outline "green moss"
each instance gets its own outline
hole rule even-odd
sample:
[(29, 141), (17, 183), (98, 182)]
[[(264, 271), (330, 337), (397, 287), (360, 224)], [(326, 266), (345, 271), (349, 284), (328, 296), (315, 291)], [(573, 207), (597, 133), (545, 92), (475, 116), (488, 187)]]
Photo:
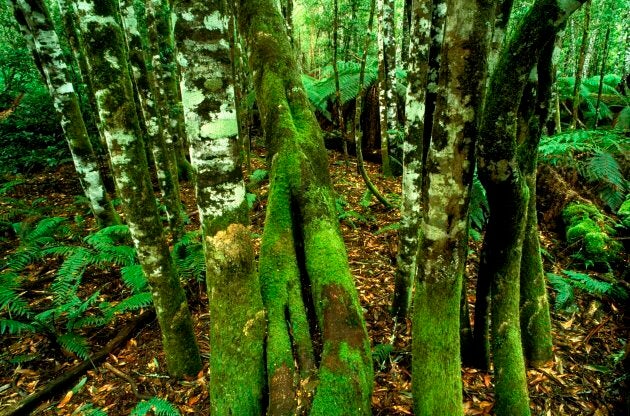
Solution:
[(612, 220), (601, 212), (596, 206), (577, 203), (573, 203), (566, 207), (563, 211), (563, 218), (566, 225), (566, 240), (571, 244), (578, 244), (581, 251), (576, 256), (586, 262), (595, 263), (606, 263), (617, 260), (622, 246), (612, 238), (615, 234)]
[(630, 193), (627, 198), (621, 206), (617, 214), (621, 220), (622, 224), (627, 228), (630, 228)]

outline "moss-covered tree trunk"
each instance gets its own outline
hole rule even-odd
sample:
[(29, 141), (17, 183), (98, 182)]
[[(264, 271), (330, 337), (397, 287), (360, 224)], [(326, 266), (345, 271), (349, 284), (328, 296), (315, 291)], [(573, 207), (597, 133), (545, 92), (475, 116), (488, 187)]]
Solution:
[(492, 3), (484, 1), (451, 0), (447, 2), (446, 21), (441, 60), (449, 63), (440, 67), (438, 91), (431, 142), (427, 150), (426, 167), (421, 189), (421, 232), (417, 265), (417, 281), (414, 294), (412, 348), (413, 361), (412, 380), (415, 415), (452, 415), (463, 414), (460, 354), (460, 302), (468, 239), (468, 207), (474, 167), (474, 151), (478, 133), (478, 124), (485, 83), (486, 57), (490, 27), (487, 23), (495, 13)]
[(207, 287), (210, 306), (210, 342), (211, 354), (209, 370), (210, 380), (209, 389), (212, 415), (256, 415), (264, 413), (264, 341), (266, 325), (257, 273), (254, 266), (253, 249), (248, 230), (242, 225), (248, 223), (248, 209), (241, 167), (240, 147), (229, 46), (229, 16), (225, 1), (180, 0), (175, 5), (177, 20), (175, 31), (182, 76), (182, 94), (195, 183), (197, 203), (204, 239)]
[(180, 83), (174, 36), (171, 0), (147, 0), (146, 3), (149, 49), (157, 83), (159, 87), (157, 97), (162, 116), (162, 123), (167, 133), (165, 140), (167, 145), (174, 154), (177, 165), (177, 171), (180, 178), (185, 179), (190, 178), (191, 170), (190, 164), (186, 157), (188, 153), (185, 121), (180, 88)]
[(544, 45), (540, 58), (530, 77), (530, 82), (524, 92), (519, 110), (519, 122), (518, 135), (520, 144), (519, 149), (521, 166), (529, 192), (529, 200), (527, 210), (520, 273), (520, 319), (522, 342), (526, 363), (537, 368), (553, 359), (551, 332), (551, 324), (545, 277), (540, 249), (536, 203), (536, 182), (538, 146), (543, 126), (547, 119), (551, 100), (551, 90), (553, 82), (552, 62), (555, 46), (555, 37)]
[(120, 0), (120, 9), (129, 51), (130, 65), (139, 99), (138, 104), (143, 114), (143, 119), (146, 125), (146, 143), (151, 153), (160, 188), (171, 233), (176, 242), (183, 232), (184, 220), (179, 188), (176, 160), (174, 152), (165, 143), (164, 130), (157, 105), (157, 86), (152, 64), (144, 52), (147, 48), (148, 43), (147, 34), (145, 6), (133, 0)]
[(53, 99), (55, 109), (61, 123), (83, 191), (89, 201), (91, 210), (100, 226), (106, 226), (117, 224), (120, 220), (108, 197), (98, 165), (98, 161), (93, 149), (82, 115), (77, 94), (71, 78), (69, 65), (64, 58), (61, 46), (45, 3), (41, 0), (11, 0), (9, 3), (13, 8), (17, 20), (23, 31), (27, 31), (33, 41), (28, 43), (32, 53), (40, 63), (48, 88)]
[(128, 58), (117, 5), (112, 1), (76, 2), (80, 28), (85, 44), (85, 51), (91, 70), (91, 76), (96, 95), (99, 112), (106, 138), (115, 180), (127, 222), (144, 272), (150, 285), (157, 316), (160, 325), (164, 350), (169, 373), (174, 376), (195, 375), (201, 368), (200, 355), (193, 331), (192, 320), (184, 292), (181, 286), (165, 240), (155, 198), (149, 176), (144, 145), (134, 107), (133, 88), (127, 65)]
[(496, 403), (494, 409), (498, 415), (529, 415), (530, 411), (522, 347), (519, 315), (520, 303), (520, 269), (529, 194), (525, 174), (521, 168), (518, 134), (518, 113), (524, 91), (533, 67), (539, 62), (542, 47), (552, 39), (568, 18), (580, 5), (582, 1), (538, 0), (529, 10), (502, 53), (490, 81), (484, 116), (481, 127), (478, 164), (479, 176), (487, 192), (490, 209), (490, 217), (484, 243), (484, 255), (480, 268), (480, 278), (491, 280), (491, 329), (492, 339), (491, 344), (495, 370)]
[(397, 97), (396, 90), (396, 47), (394, 31), (395, 26), (394, 21), (394, 5), (396, 3), (392, 0), (378, 0), (379, 29), (378, 34), (379, 56), (379, 101), (380, 123), (382, 170), (384, 176), (391, 176), (392, 172), (390, 162), (389, 149), (394, 142), (395, 144), (398, 125), (396, 101)]
[[(250, 52), (250, 66), (254, 75), (254, 84), (271, 164), (271, 184), (260, 258), (260, 275), (263, 297), (268, 312), (267, 371), (269, 390), (269, 414), (292, 414), (310, 409), (310, 415), (368, 415), (371, 409), (372, 371), (370, 348), (362, 312), (349, 268), (343, 240), (340, 234), (327, 168), (327, 158), (320, 130), (304, 91), (290, 42), (283, 29), (284, 20), (271, 1), (241, 0), (239, 22)], [(313, 338), (321, 341), (313, 344)]]
[(401, 218), (399, 232), (399, 243), (393, 300), (392, 305), (392, 314), (397, 318), (402, 319), (406, 317), (411, 305), (412, 293), (416, 272), (416, 261), (421, 215), (422, 160), (424, 144), (425, 104), (428, 77), (429, 51), (432, 9), (433, 2), (415, 2), (411, 11), (411, 29), (407, 93), (405, 114), (406, 114), (405, 136), (403, 146), (403, 160)]

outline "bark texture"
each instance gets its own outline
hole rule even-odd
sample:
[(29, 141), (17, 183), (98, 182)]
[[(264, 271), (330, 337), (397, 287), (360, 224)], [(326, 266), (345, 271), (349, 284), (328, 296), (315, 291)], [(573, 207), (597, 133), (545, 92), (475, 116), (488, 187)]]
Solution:
[(406, 117), (405, 134), (403, 146), (403, 160), (401, 217), (399, 233), (399, 246), (395, 284), (392, 306), (392, 314), (399, 319), (406, 317), (410, 308), (412, 293), (416, 272), (416, 261), (421, 215), (422, 159), (424, 144), (425, 104), (428, 75), (430, 35), (433, 2), (415, 2), (411, 11), (411, 32), (409, 58), (408, 81), (405, 113)]
[(8, 3), (13, 7), (14, 13), (22, 29), (33, 40), (27, 43), (36, 59), (39, 63), (50, 93), (70, 150), (78, 177), (84, 193), (89, 200), (91, 210), (100, 226), (107, 226), (119, 223), (120, 220), (108, 197), (98, 165), (98, 160), (91, 143), (82, 115), (77, 94), (71, 79), (70, 69), (63, 55), (62, 49), (47, 8), (43, 0), (12, 0)]
[[(369, 342), (361, 309), (350, 271), (343, 241), (340, 234), (328, 175), (326, 153), (318, 124), (311, 110), (302, 85), (292, 49), (284, 28), (284, 21), (271, 0), (262, 1), (244, 0), (239, 2), (241, 31), (247, 40), (255, 89), (271, 163), (271, 185), (260, 259), (260, 275), (263, 298), (269, 314), (267, 355), (269, 394), (269, 414), (292, 414), (312, 396), (311, 415), (368, 415), (371, 408), (370, 399), (373, 375)], [(310, 341), (319, 337), (321, 347), (311, 355)], [(308, 383), (315, 362), (319, 363), (315, 383)], [(296, 388), (300, 379), (304, 388), (298, 392)]]
[(139, 124), (135, 114), (132, 83), (127, 68), (128, 58), (117, 5), (112, 1), (76, 2), (79, 25), (84, 41), (100, 116), (106, 138), (114, 176), (127, 222), (144, 272), (151, 287), (156, 312), (161, 329), (163, 345), (169, 372), (172, 376), (195, 375), (201, 369), (201, 360), (192, 325), (192, 320), (184, 292), (181, 286), (165, 240), (155, 198), (149, 177), (144, 145), (141, 137)]
[(139, 98), (137, 103), (143, 115), (142, 120), (145, 124), (145, 133), (146, 143), (151, 153), (171, 233), (176, 242), (183, 232), (184, 220), (184, 214), (181, 202), (175, 154), (166, 144), (164, 135), (165, 131), (157, 105), (157, 86), (153, 66), (144, 51), (148, 49), (148, 42), (146, 30), (146, 13), (143, 5), (139, 5), (135, 0), (119, 0), (122, 20), (129, 49), (129, 55), (134, 84)]
[(210, 309), (210, 327), (209, 342), (211, 347), (209, 371), (209, 390), (212, 415), (264, 415), (264, 389), (265, 385), (264, 344), (266, 328), (266, 316), (261, 297), (257, 271), (254, 266), (254, 251), (249, 231), (241, 224), (232, 224), (224, 231), (220, 231), (212, 237), (207, 237), (205, 241), (208, 292)]
[(441, 59), (449, 65), (441, 65), (434, 122), (421, 191), (421, 233), (417, 266), (417, 282), (414, 296), (412, 349), (413, 359), (412, 379), (415, 415), (445, 414), (452, 415), (463, 414), (460, 354), (460, 302), (468, 239), (468, 207), (474, 167), (474, 153), (483, 94), (490, 26), (486, 24), (492, 17), (494, 10), (491, 2), (451, 0), (447, 2), (446, 21)]
[(541, 48), (551, 40), (573, 12), (581, 5), (582, 1), (538, 0), (529, 11), (501, 55), (490, 81), (481, 133), (478, 162), (479, 176), (486, 189), (491, 213), (484, 243), (484, 251), (479, 276), (491, 282), (492, 347), (495, 369), (496, 415), (530, 415), (519, 320), (521, 259), (529, 192), (519, 160), (519, 142), (517, 138), (518, 112), (522, 97), (532, 69), (540, 59)]
[(188, 138), (190, 145), (191, 162), (196, 181), (196, 195), (201, 225), (205, 236), (211, 237), (231, 223), (248, 223), (248, 209), (241, 165), (240, 148), (229, 45), (228, 30), (229, 17), (224, 1), (218, 0), (208, 2), (184, 0), (177, 2), (177, 18), (176, 28), (178, 51), (177, 57), (182, 73), (182, 92)]
[(380, 85), (379, 90), (381, 138), (381, 147), (382, 171), (384, 176), (391, 176), (392, 172), (390, 164), (389, 149), (396, 142), (397, 138), (398, 123), (396, 101), (397, 97), (396, 90), (396, 47), (394, 31), (395, 26), (394, 21), (394, 0), (378, 0), (379, 29), (378, 34), (379, 56), (379, 79)]

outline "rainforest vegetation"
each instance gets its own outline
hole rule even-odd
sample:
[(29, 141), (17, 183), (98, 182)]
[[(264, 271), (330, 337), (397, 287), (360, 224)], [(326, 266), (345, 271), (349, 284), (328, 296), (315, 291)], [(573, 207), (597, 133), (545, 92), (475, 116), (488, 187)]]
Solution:
[(0, 415), (499, 415), (627, 415), (630, 411), (629, 390), (630, 204), (630, 4), (629, 0), (10, 0), (0, 3)]

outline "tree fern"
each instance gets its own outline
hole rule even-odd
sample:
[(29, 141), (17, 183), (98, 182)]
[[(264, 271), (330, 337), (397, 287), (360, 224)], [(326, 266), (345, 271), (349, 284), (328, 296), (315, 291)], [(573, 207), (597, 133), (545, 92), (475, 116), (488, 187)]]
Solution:
[(131, 412), (129, 416), (145, 416), (148, 412), (153, 411), (156, 415), (161, 416), (180, 416), (180, 413), (176, 407), (171, 403), (167, 400), (156, 397), (153, 397), (148, 400), (143, 401), (137, 404)]

